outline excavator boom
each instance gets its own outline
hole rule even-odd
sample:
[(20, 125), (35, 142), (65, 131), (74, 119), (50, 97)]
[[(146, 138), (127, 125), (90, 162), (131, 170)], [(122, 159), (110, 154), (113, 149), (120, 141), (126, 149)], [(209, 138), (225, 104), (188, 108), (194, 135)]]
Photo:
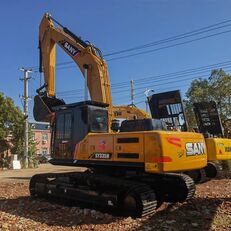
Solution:
[[(112, 115), (112, 111), (111, 107), (112, 103), (109, 77), (106, 63), (103, 59), (100, 50), (89, 43), (85, 42), (65, 27), (52, 18), (47, 12), (41, 22), (39, 28), (39, 38), (40, 60), (40, 71), (44, 71), (44, 77), (45, 83), (43, 87), (47, 90), (41, 93), (35, 98), (34, 113), (35, 120), (45, 121), (49, 121), (51, 117), (53, 107), (58, 105), (65, 104), (55, 97), (56, 90), (55, 89), (55, 77), (56, 55), (56, 44), (58, 44), (72, 59), (77, 65), (84, 76), (88, 87), (91, 99), (98, 102), (108, 104), (109, 122)], [(58, 23), (59, 27), (56, 27), (54, 22)]]
[[(66, 28), (57, 28), (55, 27), (51, 17), (46, 13), (43, 18), (40, 24), (39, 31), (39, 40), (41, 56), (41, 63), (43, 67), (45, 81), (47, 93), (49, 97), (55, 97), (55, 78), (56, 44), (58, 44), (73, 60), (78, 66), (84, 76), (87, 77), (87, 84), (91, 98), (98, 102), (109, 104), (111, 104), (111, 95), (110, 84), (107, 67), (106, 63), (101, 56), (97, 54), (97, 50), (92, 44), (88, 44), (75, 35)], [(84, 75), (87, 68), (87, 76)]]
[[(39, 31), (40, 66), (40, 71), (44, 73), (44, 77), (45, 83), (41, 89), (46, 87), (46, 92), (35, 97), (34, 116), (37, 121), (45, 121), (50, 122), (53, 107), (65, 104), (63, 100), (57, 99), (55, 96), (56, 92), (55, 87), (55, 77), (56, 55), (56, 43), (69, 55), (79, 68), (84, 76), (87, 80), (87, 84), (91, 99), (94, 101), (108, 104), (109, 118), (109, 124), (113, 118), (114, 119), (118, 118), (129, 119), (152, 118), (146, 112), (138, 108), (129, 106), (112, 106), (111, 90), (108, 72), (107, 65), (103, 58), (100, 50), (91, 44), (84, 41), (54, 19), (46, 12), (40, 24)], [(55, 27), (54, 23), (58, 24), (59, 28)]]

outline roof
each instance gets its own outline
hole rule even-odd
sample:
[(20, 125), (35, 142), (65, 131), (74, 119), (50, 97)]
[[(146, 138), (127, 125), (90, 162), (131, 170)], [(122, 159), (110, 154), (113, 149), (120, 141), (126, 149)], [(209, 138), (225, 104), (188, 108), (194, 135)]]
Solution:
[(55, 111), (69, 108), (78, 107), (89, 105), (103, 107), (108, 107), (109, 105), (105, 103), (93, 101), (89, 100), (90, 101), (85, 101), (74, 103), (61, 105), (53, 107), (51, 108), (55, 110)]
[(48, 123), (42, 123), (32, 122), (34, 123), (29, 123), (30, 126), (32, 130), (40, 130), (49, 131), (50, 129), (50, 124)]

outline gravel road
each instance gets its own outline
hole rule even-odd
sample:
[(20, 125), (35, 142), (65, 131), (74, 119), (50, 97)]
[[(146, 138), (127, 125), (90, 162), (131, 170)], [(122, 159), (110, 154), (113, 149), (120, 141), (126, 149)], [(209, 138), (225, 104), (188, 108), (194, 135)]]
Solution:
[[(231, 230), (231, 173), (222, 174), (219, 179), (214, 180), (198, 185), (195, 197), (191, 200), (182, 204), (172, 204), (164, 203), (157, 211), (155, 215), (142, 219), (137, 219), (118, 217), (103, 213), (94, 208), (89, 209), (77, 207), (77, 205), (68, 205), (58, 204), (53, 202), (51, 203), (43, 199), (36, 200), (29, 198), (28, 184), (28, 180), (33, 174), (41, 172), (51, 172), (76, 171), (76, 168), (59, 167), (47, 165), (43, 165), (38, 169), (33, 169), (13, 171), (0, 171), (0, 231), (38, 231), (62, 230), (66, 231), (73, 230), (127, 231), (133, 230), (139, 231), (144, 230), (148, 231), (155, 230), (174, 230), (178, 231), (182, 230)], [(78, 169), (82, 172), (83, 168)]]

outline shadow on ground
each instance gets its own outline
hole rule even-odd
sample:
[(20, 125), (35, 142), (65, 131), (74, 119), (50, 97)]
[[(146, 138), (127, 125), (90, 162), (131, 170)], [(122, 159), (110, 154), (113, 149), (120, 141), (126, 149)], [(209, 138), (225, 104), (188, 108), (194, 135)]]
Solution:
[[(106, 216), (102, 213), (95, 211), (93, 215), (91, 211), (98, 208), (88, 205), (84, 206), (81, 204), (74, 204), (69, 201), (64, 201), (60, 202), (54, 200), (50, 201), (46, 199), (33, 199), (28, 196), (24, 196), (13, 199), (0, 199), (0, 212), (5, 212), (17, 216), (32, 220), (37, 222), (44, 223), (50, 226), (56, 225), (57, 226), (70, 227), (79, 225), (90, 224), (107, 224), (123, 219), (116, 216), (111, 215), (117, 215), (117, 211), (112, 211)], [(99, 211), (106, 212), (105, 208), (100, 208)]]
[[(44, 199), (38, 199), (34, 200), (27, 196), (14, 199), (0, 199), (0, 213), (1, 211), (38, 222), (47, 224), (49, 226), (54, 226), (52, 225), (67, 227), (87, 224), (109, 224), (113, 222), (116, 222), (124, 218), (109, 215), (105, 216), (98, 212), (99, 217), (91, 215), (90, 210), (88, 210), (88, 214), (84, 214), (82, 210), (77, 207), (70, 207), (69, 203), (67, 207), (53, 202), (51, 203)], [(184, 204), (163, 204), (153, 216), (141, 221), (141, 225), (135, 229), (136, 231), (147, 230), (204, 230), (202, 231), (210, 230), (213, 220), (218, 208), (224, 201), (231, 200), (230, 198), (195, 198)], [(116, 215), (113, 211), (112, 215)]]
[[(138, 231), (147, 230), (147, 226), (149, 228), (153, 228), (150, 230), (167, 230), (169, 231), (174, 230), (181, 231), (190, 230), (188, 231), (195, 230), (201, 230), (206, 231), (211, 230), (214, 220), (215, 214), (219, 213), (218, 209), (224, 202), (231, 202), (231, 198), (194, 198), (186, 203), (182, 204), (170, 204), (166, 205), (165, 209), (161, 210), (151, 217), (144, 221), (140, 227), (136, 229)], [(223, 222), (227, 222), (227, 220)]]

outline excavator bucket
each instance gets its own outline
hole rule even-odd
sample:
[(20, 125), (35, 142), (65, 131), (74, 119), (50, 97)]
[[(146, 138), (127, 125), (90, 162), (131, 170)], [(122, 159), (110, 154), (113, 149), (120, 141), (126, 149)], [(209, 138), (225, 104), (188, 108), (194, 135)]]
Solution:
[(62, 100), (54, 97), (50, 97), (38, 95), (37, 94), (34, 98), (34, 105), (33, 112), (34, 118), (36, 121), (43, 122), (50, 122), (51, 116), (54, 111), (52, 108), (56, 106), (63, 105), (66, 103)]

